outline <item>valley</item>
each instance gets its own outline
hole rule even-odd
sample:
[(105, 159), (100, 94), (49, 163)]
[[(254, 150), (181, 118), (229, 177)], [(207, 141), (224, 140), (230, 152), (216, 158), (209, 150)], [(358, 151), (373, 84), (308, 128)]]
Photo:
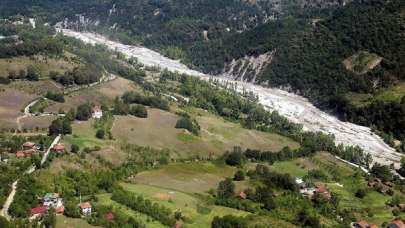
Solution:
[[(306, 99), (297, 95), (273, 88), (267, 88), (249, 83), (231, 80), (227, 78), (214, 77), (224, 83), (236, 83), (238, 92), (247, 91), (251, 91), (259, 97), (259, 101), (263, 106), (272, 111), (274, 110), (285, 116), (290, 120), (296, 123), (302, 124), (306, 130), (313, 131), (320, 131), (325, 133), (334, 135), (337, 144), (352, 145), (360, 147), (373, 156), (373, 161), (381, 164), (388, 165), (394, 163), (397, 168), (402, 155), (389, 146), (378, 136), (372, 132), (369, 128), (346, 122), (343, 122), (332, 116), (320, 110), (313, 105)], [(207, 75), (191, 69), (177, 61), (169, 59), (152, 50), (143, 47), (126, 45), (107, 39), (103, 36), (92, 33), (82, 33), (71, 30), (64, 29), (61, 31), (64, 35), (77, 38), (87, 43), (105, 45), (110, 49), (121, 52), (128, 57), (135, 57), (140, 62), (148, 66), (156, 66), (162, 69), (167, 69), (170, 71), (182, 73), (198, 77), (205, 80), (209, 80), (212, 76)]]

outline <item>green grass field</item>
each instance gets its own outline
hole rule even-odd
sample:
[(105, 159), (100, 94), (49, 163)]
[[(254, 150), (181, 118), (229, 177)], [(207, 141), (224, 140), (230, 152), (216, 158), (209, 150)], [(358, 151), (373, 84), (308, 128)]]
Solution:
[(116, 117), (112, 130), (113, 135), (115, 139), (142, 146), (150, 146), (157, 149), (169, 149), (177, 154), (178, 157), (188, 157), (198, 155), (204, 157), (221, 155), (226, 151), (231, 149), (235, 146), (239, 146), (243, 148), (277, 151), (281, 150), (284, 146), (289, 146), (294, 149), (300, 146), (295, 141), (277, 134), (261, 132), (242, 128), (239, 124), (232, 123), (212, 114), (206, 113), (196, 118), (201, 127), (200, 136), (194, 136), (182, 129), (176, 129), (175, 126), (179, 117), (172, 113), (154, 109), (148, 109), (148, 118), (144, 119), (128, 116), (122, 116)]
[(217, 165), (210, 162), (195, 162), (191, 163), (180, 163), (167, 165), (155, 170), (145, 171), (137, 174), (134, 180), (136, 183), (160, 187), (190, 193), (202, 193), (206, 192), (212, 188), (216, 188), (218, 183), (225, 178), (233, 176), (236, 169), (233, 167), (222, 165)]
[(288, 173), (295, 177), (304, 177), (310, 169), (316, 169), (324, 171), (328, 175), (329, 180), (326, 184), (328, 189), (339, 196), (340, 200), (340, 208), (347, 208), (364, 211), (368, 210), (372, 216), (363, 213), (359, 215), (359, 219), (364, 219), (370, 222), (378, 224), (394, 219), (390, 208), (386, 206), (386, 202), (392, 197), (370, 190), (362, 200), (354, 195), (358, 188), (367, 188), (367, 183), (364, 177), (360, 175), (356, 175), (356, 171), (351, 167), (336, 159), (332, 156), (326, 153), (319, 153), (312, 158), (296, 159), (291, 161), (277, 162), (271, 166), (271, 169), (278, 172)]
[(96, 228), (96, 226), (93, 226), (87, 223), (87, 221), (83, 219), (79, 219), (69, 218), (65, 216), (61, 215), (58, 215), (56, 218), (56, 228)]
[[(245, 216), (249, 214), (248, 212), (241, 211), (229, 208), (219, 206), (211, 205), (204, 205), (203, 201), (193, 195), (174, 190), (150, 186), (146, 185), (121, 183), (121, 185), (127, 190), (144, 196), (144, 197), (167, 207), (175, 211), (180, 210), (186, 218), (184, 227), (210, 227), (212, 220), (215, 216), (222, 216), (231, 214), (235, 216)], [(204, 207), (204, 210), (198, 209), (198, 208)]]

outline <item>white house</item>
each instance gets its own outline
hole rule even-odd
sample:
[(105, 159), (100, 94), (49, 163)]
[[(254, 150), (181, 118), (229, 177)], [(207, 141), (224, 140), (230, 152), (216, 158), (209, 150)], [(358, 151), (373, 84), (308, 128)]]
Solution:
[(95, 106), (92, 110), (92, 118), (97, 119), (98, 119), (102, 118), (103, 114), (102, 110), (100, 106)]
[(88, 202), (83, 202), (85, 203), (81, 203), (79, 206), (82, 214), (86, 216), (91, 215), (92, 211), (92, 207), (90, 203)]

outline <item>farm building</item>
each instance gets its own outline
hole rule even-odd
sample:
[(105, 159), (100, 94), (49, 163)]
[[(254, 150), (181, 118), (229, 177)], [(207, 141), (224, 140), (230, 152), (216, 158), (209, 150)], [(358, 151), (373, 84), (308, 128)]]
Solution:
[(92, 118), (97, 119), (98, 119), (102, 118), (103, 114), (102, 110), (100, 106), (95, 106), (94, 108), (93, 106), (92, 113)]
[(352, 228), (377, 228), (379, 227), (374, 224), (370, 224), (367, 222), (363, 220), (355, 222), (354, 221), (351, 225)]
[(23, 150), (27, 150), (36, 149), (36, 144), (32, 142), (25, 142), (22, 146)]
[(82, 214), (86, 216), (89, 215), (91, 215), (92, 211), (92, 207), (90, 203), (88, 202), (83, 202), (85, 203), (80, 203), (79, 206)]
[(405, 228), (405, 225), (403, 221), (399, 219), (396, 219), (392, 221), (392, 222), (388, 224), (388, 228)]
[(54, 152), (61, 153), (65, 151), (65, 146), (63, 144), (59, 143), (57, 144), (52, 147), (52, 151)]
[(47, 213), (48, 209), (46, 206), (37, 206), (39, 207), (35, 207), (31, 209), (31, 215), (42, 215), (46, 213)]

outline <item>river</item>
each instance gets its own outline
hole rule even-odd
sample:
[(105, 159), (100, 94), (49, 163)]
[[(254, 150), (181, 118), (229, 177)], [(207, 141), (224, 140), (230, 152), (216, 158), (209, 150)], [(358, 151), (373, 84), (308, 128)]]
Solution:
[[(320, 110), (313, 105), (306, 99), (300, 96), (274, 88), (266, 88), (258, 85), (238, 81), (237, 85), (239, 91), (245, 90), (253, 92), (258, 95), (260, 103), (267, 109), (271, 111), (275, 110), (293, 122), (298, 123), (303, 125), (305, 130), (312, 131), (320, 131), (329, 134), (335, 135), (336, 144), (353, 145), (357, 145), (372, 155), (373, 161), (386, 165), (393, 163), (398, 167), (402, 155), (386, 144), (380, 137), (373, 133), (369, 128), (346, 122), (341, 121), (334, 117)], [(67, 36), (79, 39), (86, 43), (104, 45), (111, 49), (122, 53), (128, 57), (133, 57), (137, 58), (139, 62), (147, 66), (157, 66), (163, 69), (167, 69), (170, 71), (177, 72), (199, 77), (206, 80), (212, 76), (190, 69), (178, 61), (167, 58), (155, 51), (139, 46), (131, 46), (110, 40), (98, 34), (84, 32), (80, 32), (64, 29), (60, 31)], [(221, 77), (216, 77), (222, 80), (236, 83), (233, 80)]]

